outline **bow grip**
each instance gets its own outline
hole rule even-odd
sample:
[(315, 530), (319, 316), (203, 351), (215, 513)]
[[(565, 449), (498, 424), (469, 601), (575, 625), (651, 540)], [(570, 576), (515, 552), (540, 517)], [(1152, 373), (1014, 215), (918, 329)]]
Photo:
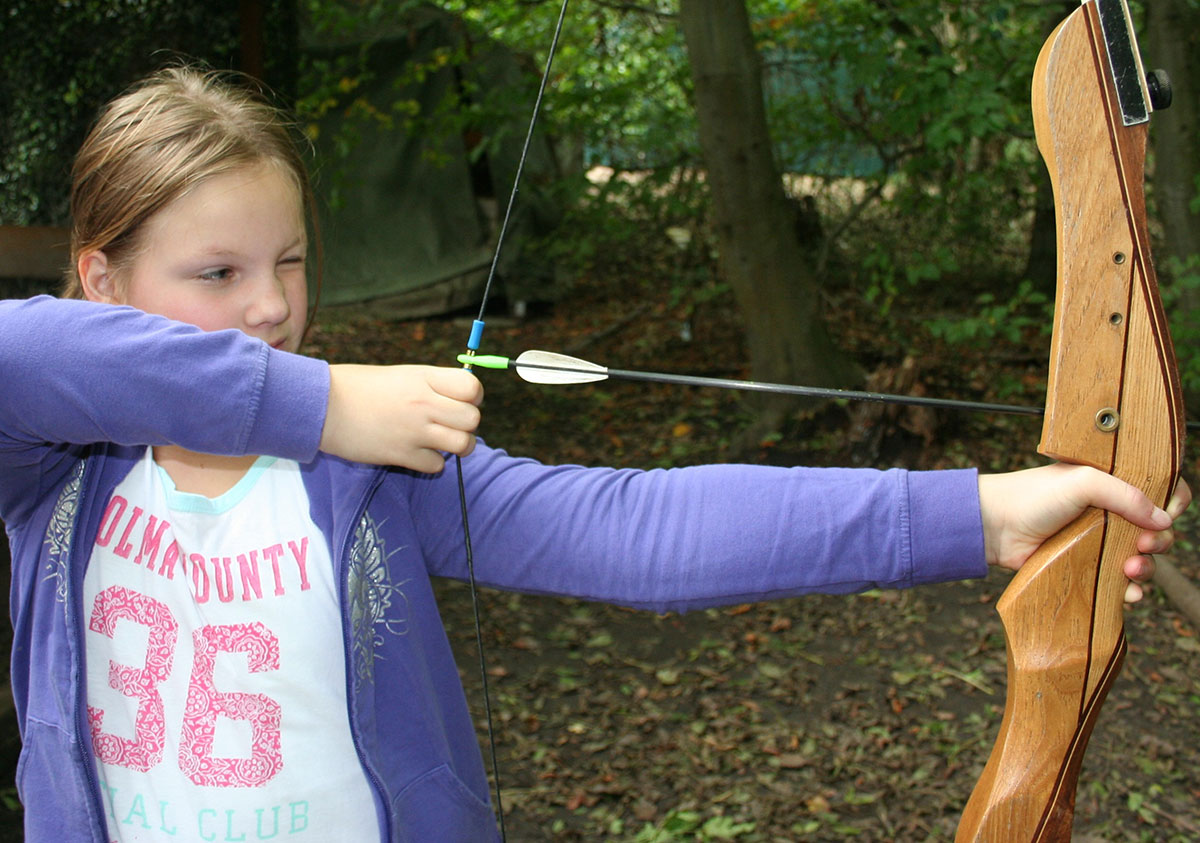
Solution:
[(1070, 841), (1079, 767), (1102, 703), (1121, 666), (1126, 649), (1122, 613), (1124, 578), (1121, 569), (1140, 531), (1125, 521), (1091, 508), (1042, 547), (1022, 566), (996, 605), (1004, 625), (1008, 660), (1005, 710), (995, 746), (961, 819), (956, 841)]

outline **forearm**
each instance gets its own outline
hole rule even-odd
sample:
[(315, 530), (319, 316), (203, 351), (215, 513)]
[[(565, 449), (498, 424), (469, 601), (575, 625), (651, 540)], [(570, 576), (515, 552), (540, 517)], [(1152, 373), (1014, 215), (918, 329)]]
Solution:
[(0, 379), (5, 386), (0, 402), (0, 452), (19, 450), (44, 443), (79, 444), (106, 442), (134, 445), (176, 444), (193, 450), (225, 454), (259, 453), (308, 461), (316, 453), (328, 396), (328, 367), (323, 362), (275, 351), (237, 331), (208, 332), (129, 308), (41, 297), (26, 301), (0, 302)]
[[(985, 575), (975, 472), (882, 472), (836, 469), (793, 469), (723, 465), (650, 472), (570, 467), (550, 468), (483, 449), (463, 462), (479, 580), (498, 587), (561, 594), (657, 609), (683, 609), (813, 592), (842, 593), (873, 587), (900, 587)], [(461, 576), (461, 530), (437, 529), (429, 534), (427, 555), (450, 576)], [(453, 479), (443, 476), (424, 485), (418, 506), (455, 510)]]

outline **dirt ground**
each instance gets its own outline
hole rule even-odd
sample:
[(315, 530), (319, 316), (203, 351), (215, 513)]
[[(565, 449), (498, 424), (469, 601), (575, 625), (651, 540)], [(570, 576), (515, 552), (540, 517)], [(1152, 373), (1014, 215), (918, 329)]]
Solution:
[[(957, 818), (991, 748), (1004, 702), (1005, 643), (994, 605), (1009, 577), (995, 571), (986, 580), (842, 597), (820, 596), (664, 617), (575, 601), (483, 592), (483, 628), (509, 840), (923, 841), (952, 839)], [(504, 372), (487, 372), (483, 436), (492, 444), (552, 462), (653, 466), (730, 460), (936, 468), (977, 465), (996, 470), (1032, 464), (1039, 426), (1028, 420), (835, 406), (800, 414), (781, 431), (746, 450), (737, 440), (751, 416), (736, 393), (611, 383), (569, 388), (533, 387)], [(1126, 612), (1130, 652), (1101, 715), (1079, 777), (1075, 841), (1195, 841), (1200, 835), (1200, 637), (1156, 592)], [(738, 325), (728, 295), (682, 304), (668, 292), (603, 278), (571, 300), (520, 321), (492, 318), (483, 351), (512, 355), (537, 347), (577, 353), (610, 365), (724, 376), (744, 375)], [(848, 318), (838, 340), (873, 376), (877, 389), (892, 383), (935, 395), (1035, 403), (1044, 372), (1041, 350), (994, 347), (983, 352), (927, 346), (902, 359), (875, 326)], [(311, 338), (311, 351), (334, 361), (451, 363), (468, 332), (461, 318), (392, 323), (373, 307), (325, 312)], [(484, 717), (468, 593), (461, 583), (441, 583), (440, 600), (473, 711)], [(0, 840), (18, 839), (19, 807), (11, 786), (3, 791)], [(6, 780), (11, 782), (16, 743), (11, 715), (2, 732)], [(1177, 555), (1186, 573), (1200, 580), (1187, 539)]]

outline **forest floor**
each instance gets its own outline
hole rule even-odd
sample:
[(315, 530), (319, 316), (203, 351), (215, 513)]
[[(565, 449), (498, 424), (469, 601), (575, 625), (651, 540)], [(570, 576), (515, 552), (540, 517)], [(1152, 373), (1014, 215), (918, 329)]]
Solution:
[[(1009, 577), (995, 570), (985, 580), (848, 596), (819, 596), (665, 616), (570, 600), (482, 592), (483, 628), (508, 835), (512, 841), (947, 841), (994, 741), (1004, 703), (1005, 651), (995, 604)], [(504, 372), (481, 372), (487, 390), (481, 434), (490, 444), (546, 461), (647, 467), (728, 461), (930, 469), (970, 466), (996, 471), (1033, 465), (1040, 424), (1035, 419), (834, 405), (794, 414), (781, 431), (746, 447), (742, 434), (754, 417), (737, 392), (611, 382), (578, 387), (536, 387)], [(1200, 635), (1155, 591), (1126, 612), (1130, 652), (1099, 719), (1081, 770), (1076, 807), (1075, 841), (1196, 841), (1200, 832)], [(737, 312), (728, 293), (693, 300), (654, 285), (596, 273), (563, 302), (518, 320), (490, 317), (483, 352), (514, 355), (530, 347), (572, 352), (608, 365), (728, 377), (746, 375)], [(869, 373), (871, 388), (1015, 403), (1040, 403), (1047, 339), (1032, 333), (1023, 345), (995, 341), (986, 349), (940, 346), (917, 326), (917, 307), (883, 326), (854, 301), (831, 294), (827, 302), (836, 341)], [(324, 310), (311, 337), (309, 350), (332, 361), (452, 363), (466, 337), (470, 317), (390, 322), (379, 306)], [(482, 700), (468, 589), (450, 582), (438, 585), (442, 609), (486, 753)], [(1185, 536), (1174, 558), (1182, 571), (1200, 582), (1197, 555)], [(11, 829), (20, 816), (11, 786), (0, 807)]]

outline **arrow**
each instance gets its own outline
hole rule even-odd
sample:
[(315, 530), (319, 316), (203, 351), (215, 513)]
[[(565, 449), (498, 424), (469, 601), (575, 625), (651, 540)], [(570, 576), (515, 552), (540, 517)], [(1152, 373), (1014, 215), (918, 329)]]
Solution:
[[(488, 369), (512, 369), (526, 382), (551, 385), (581, 384), (601, 381), (609, 378), (763, 392), (826, 399), (840, 399), (961, 410), (1040, 416), (1044, 414), (1044, 408), (1021, 405), (934, 398), (930, 397), (816, 387), (610, 368), (578, 358), (550, 351), (528, 350), (514, 359), (497, 355), (458, 355), (458, 361), (468, 367), (476, 366)], [(1200, 422), (1187, 422), (1188, 429), (1200, 429)]]

